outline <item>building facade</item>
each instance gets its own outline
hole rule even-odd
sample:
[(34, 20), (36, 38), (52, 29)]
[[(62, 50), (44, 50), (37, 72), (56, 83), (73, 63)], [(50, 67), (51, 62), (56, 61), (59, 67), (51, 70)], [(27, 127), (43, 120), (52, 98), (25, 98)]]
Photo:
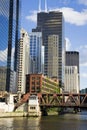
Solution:
[(58, 52), (58, 76), (57, 76), (60, 81), (60, 83), (64, 82), (62, 81), (63, 77), (63, 65), (62, 54), (64, 43), (64, 29), (63, 24), (64, 22), (63, 17), (63, 13), (58, 11), (51, 11), (49, 12), (41, 12), (37, 14), (37, 25), (36, 29), (32, 29), (33, 32), (41, 31), (42, 33), (42, 40), (43, 44), (45, 47), (44, 62), (44, 75), (47, 75), (49, 77), (48, 69), (49, 71), (48, 60), (49, 60), (48, 57), (48, 37), (51, 35), (57, 35), (59, 37)]
[(43, 71), (42, 66), (43, 68), (42, 63), (42, 51), (43, 53), (42, 48), (42, 33), (40, 32), (31, 32), (33, 33), (29, 33), (30, 41), (30, 56), (33, 63), (33, 65), (32, 63), (33, 69), (31, 69), (31, 73), (42, 73), (42, 69)]
[(83, 89), (82, 90), (81, 88), (80, 93), (85, 94), (87, 93), (87, 88)]
[(10, 88), (11, 70), (15, 70), (16, 72), (17, 58), (17, 45), (19, 37), (19, 18), (20, 10), (19, 12), (20, 8), (20, 0), (1, 0), (0, 3), (0, 53), (1, 51), (0, 56), (0, 66), (5, 66), (7, 68), (6, 77), (6, 85), (5, 90), (9, 92), (10, 90)]
[[(79, 52), (75, 51), (66, 51), (65, 56), (65, 91), (67, 91), (66, 87), (68, 87), (69, 90), (74, 90), (71, 92), (75, 92), (73, 91), (76, 90), (74, 91), (78, 93), (80, 89), (80, 80), (79, 65)], [(73, 79), (73, 76), (74, 73), (70, 73), (73, 72), (75, 72), (76, 77), (75, 75), (76, 79)], [(72, 79), (74, 80), (72, 80), (72, 84), (71, 84), (69, 80)], [(69, 84), (67, 84), (68, 81)], [(66, 81), (67, 78), (67, 83)], [(70, 79), (69, 77), (70, 75)], [(73, 84), (73, 86), (71, 85)], [(66, 70), (67, 69), (69, 70)], [(69, 73), (66, 73), (67, 72)]]
[(70, 93), (79, 93), (79, 89), (80, 90), (78, 85), (79, 83), (79, 79), (77, 78), (79, 78), (78, 74), (78, 70), (77, 66), (65, 66), (65, 84), (64, 91)]
[(52, 35), (48, 36), (48, 68), (47, 66), (48, 70), (47, 69), (48, 73), (48, 74), (50, 78), (55, 77), (58, 79), (58, 68), (59, 70), (58, 65), (58, 51), (59, 45), (58, 47), (59, 43), (59, 39), (58, 35)]
[(79, 74), (79, 52), (75, 51), (66, 51), (65, 58), (65, 65), (68, 66), (77, 66), (78, 72)]
[(41, 74), (30, 74), (26, 75), (26, 93), (29, 93), (27, 92), (35, 94), (33, 93), (52, 93), (50, 94), (56, 93), (60, 93), (60, 91), (59, 84), (57, 80), (48, 78), (49, 77), (44, 76)]
[(29, 74), (27, 75), (26, 76), (26, 94), (28, 92), (33, 93), (37, 93), (41, 92), (42, 80), (42, 74)]
[(26, 80), (26, 74), (30, 73), (29, 72), (29, 36), (27, 32), (23, 29), (21, 29), (21, 37), (18, 44), (18, 52), (17, 56), (18, 54), (17, 61), (17, 92), (20, 93), (25, 93), (26, 89), (25, 90)]
[(6, 87), (6, 67), (0, 67), (0, 91), (5, 91)]

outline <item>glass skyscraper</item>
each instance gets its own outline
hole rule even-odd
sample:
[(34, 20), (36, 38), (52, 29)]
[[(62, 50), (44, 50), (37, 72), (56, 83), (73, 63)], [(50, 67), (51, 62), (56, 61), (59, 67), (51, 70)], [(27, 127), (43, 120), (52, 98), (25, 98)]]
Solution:
[[(20, 10), (19, 12), (20, 6), (20, 0), (0, 0), (0, 67), (2, 67), (2, 66), (6, 68), (7, 68), (6, 77), (6, 85), (5, 90), (9, 92), (10, 91), (11, 77), (12, 77), (11, 75), (12, 71), (16, 71), (17, 59), (17, 45), (19, 37), (19, 16)], [(0, 87), (1, 89), (1, 85)]]
[(33, 33), (29, 33), (30, 41), (30, 54), (31, 58), (33, 61), (33, 68), (32, 73), (42, 73), (43, 72), (42, 69), (43, 71), (42, 66), (42, 59), (41, 61), (42, 57), (42, 51), (43, 53), (42, 48), (42, 33), (40, 32), (31, 32)]

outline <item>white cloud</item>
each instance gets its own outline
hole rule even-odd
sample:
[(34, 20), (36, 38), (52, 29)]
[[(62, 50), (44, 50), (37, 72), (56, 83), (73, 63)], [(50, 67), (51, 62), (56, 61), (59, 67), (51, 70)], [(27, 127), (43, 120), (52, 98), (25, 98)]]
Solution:
[(87, 5), (87, 0), (79, 0), (77, 1), (81, 4)]
[(87, 67), (87, 62), (83, 63), (81, 63), (80, 66), (83, 67)]
[(80, 66), (83, 67), (87, 67), (87, 45), (82, 45), (76, 50), (80, 52)]
[[(64, 15), (65, 21), (68, 23), (73, 24), (78, 26), (85, 25), (87, 24), (87, 9), (85, 9), (80, 12), (77, 11), (72, 8), (64, 7), (62, 8), (60, 8), (50, 9), (50, 11), (56, 10), (54, 11), (62, 11)], [(26, 16), (26, 19), (32, 21), (33, 22), (37, 22), (37, 12), (39, 12), (35, 10), (29, 13), (31, 14), (28, 16)]]
[[(7, 60), (7, 49), (8, 51), (7, 47), (5, 50), (0, 50), (0, 62), (6, 62)], [(14, 55), (14, 52), (15, 50), (16, 49), (12, 48), (12, 58), (11, 56), (13, 62)]]
[(81, 73), (81, 77), (86, 78), (87, 78), (87, 73)]
[(71, 46), (71, 42), (70, 42), (69, 38), (66, 37), (65, 40), (65, 47), (66, 51), (69, 51)]
[(33, 22), (37, 22), (37, 11), (33, 10), (35, 11), (31, 11), (29, 16), (26, 16), (26, 19), (29, 20)]
[(6, 49), (2, 51), (1, 49), (0, 54), (0, 60), (1, 62), (5, 62), (7, 59), (7, 47)]
[(59, 10), (62, 11), (64, 15), (65, 21), (71, 24), (75, 24), (75, 25), (79, 26), (87, 24), (87, 10), (82, 10), (82, 12), (75, 11), (73, 8), (68, 8), (64, 7)]
[(87, 49), (87, 45), (82, 46), (84, 45), (82, 45), (78, 48), (81, 49)]

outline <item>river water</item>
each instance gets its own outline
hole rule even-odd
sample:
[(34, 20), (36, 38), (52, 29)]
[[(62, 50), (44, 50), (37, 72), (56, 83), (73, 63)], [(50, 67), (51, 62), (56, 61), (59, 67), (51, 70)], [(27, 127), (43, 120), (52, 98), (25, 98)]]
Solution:
[(87, 130), (87, 112), (81, 112), (83, 113), (75, 114), (68, 114), (56, 116), (45, 116), (38, 118), (33, 118), (27, 117), (29, 118), (24, 117), (8, 118), (0, 118), (0, 130)]

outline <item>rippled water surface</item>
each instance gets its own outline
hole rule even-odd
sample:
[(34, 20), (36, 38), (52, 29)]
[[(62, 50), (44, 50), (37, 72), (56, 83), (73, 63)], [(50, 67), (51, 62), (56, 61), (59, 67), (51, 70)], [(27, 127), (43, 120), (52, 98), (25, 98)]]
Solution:
[(20, 117), (16, 118), (0, 118), (0, 130), (87, 130), (87, 112), (82, 112), (84, 113), (76, 114), (68, 114), (57, 116), (46, 116), (39, 118), (18, 118)]

